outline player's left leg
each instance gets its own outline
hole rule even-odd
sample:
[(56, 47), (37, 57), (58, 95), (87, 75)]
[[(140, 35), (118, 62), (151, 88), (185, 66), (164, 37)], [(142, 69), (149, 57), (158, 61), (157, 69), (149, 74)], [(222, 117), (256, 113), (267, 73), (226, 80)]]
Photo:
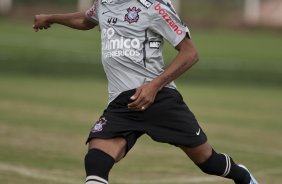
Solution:
[(145, 131), (153, 140), (164, 143), (168, 143), (174, 145), (178, 145), (194, 162), (203, 172), (213, 175), (222, 176), (226, 178), (232, 179), (238, 184), (257, 184), (257, 182), (251, 182), (251, 175), (247, 170), (239, 166), (226, 154), (220, 154), (213, 150), (211, 146), (207, 142), (207, 137), (206, 135), (200, 126), (194, 115), (183, 100), (183, 98), (177, 90), (167, 88), (163, 88), (157, 95), (154, 102), (144, 113), (146, 123), (151, 126), (145, 127)]
[(256, 184), (258, 183), (254, 180), (253, 182), (253, 179), (248, 171), (244, 168), (236, 164), (229, 155), (225, 154), (218, 153), (212, 149), (212, 147), (207, 143), (205, 143), (195, 148), (180, 147), (193, 162), (204, 172), (211, 175), (215, 175), (220, 176), (231, 179), (237, 184)]

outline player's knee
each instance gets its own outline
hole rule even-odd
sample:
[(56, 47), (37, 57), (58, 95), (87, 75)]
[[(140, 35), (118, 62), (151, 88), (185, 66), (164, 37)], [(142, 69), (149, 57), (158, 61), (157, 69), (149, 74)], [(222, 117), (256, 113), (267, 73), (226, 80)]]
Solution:
[(212, 147), (207, 143), (206, 143), (194, 148), (180, 147), (187, 155), (195, 164), (200, 164), (205, 162), (211, 157), (212, 153)]
[(115, 161), (116, 160), (106, 153), (98, 149), (94, 148), (89, 150), (85, 157), (85, 168), (87, 177), (86, 182), (86, 184), (94, 179), (95, 180), (97, 180), (103, 183), (105, 181), (103, 180), (108, 181), (108, 177), (109, 173), (115, 162)]
[(107, 139), (92, 139), (89, 143), (89, 150), (97, 148), (95, 149), (97, 149), (101, 150), (109, 155), (115, 159), (115, 162), (117, 162), (121, 160), (124, 156), (126, 152), (126, 145), (127, 143), (125, 139), (123, 138), (121, 138), (117, 137), (119, 138)]

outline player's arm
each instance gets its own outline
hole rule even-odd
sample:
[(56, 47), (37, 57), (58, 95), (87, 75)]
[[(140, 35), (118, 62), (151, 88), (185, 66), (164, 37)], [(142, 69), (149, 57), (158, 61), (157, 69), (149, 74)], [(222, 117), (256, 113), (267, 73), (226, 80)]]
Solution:
[(198, 57), (197, 51), (193, 45), (192, 41), (186, 37), (175, 47), (179, 51), (176, 57), (172, 62), (170, 66), (159, 76), (149, 83), (146, 84), (140, 87), (136, 90), (136, 93), (130, 98), (134, 101), (128, 105), (129, 108), (133, 110), (138, 110), (136, 111), (145, 110), (141, 108), (143, 107), (146, 108), (150, 106), (154, 101), (155, 97), (159, 90), (160, 90), (168, 84), (179, 77), (180, 76), (186, 71), (190, 68), (199, 60)]
[(47, 29), (53, 24), (60, 24), (74, 29), (83, 30), (88, 30), (93, 28), (98, 24), (96, 24), (92, 21), (86, 18), (85, 13), (81, 12), (75, 12), (77, 13), (58, 14), (44, 14), (36, 15), (34, 19), (34, 23), (33, 28), (36, 32), (40, 29)]
[(160, 90), (167, 85), (176, 79), (180, 76), (195, 64), (199, 60), (197, 51), (194, 46), (191, 40), (186, 37), (175, 48), (179, 51), (176, 57), (168, 68), (158, 77), (151, 82), (158, 90)]

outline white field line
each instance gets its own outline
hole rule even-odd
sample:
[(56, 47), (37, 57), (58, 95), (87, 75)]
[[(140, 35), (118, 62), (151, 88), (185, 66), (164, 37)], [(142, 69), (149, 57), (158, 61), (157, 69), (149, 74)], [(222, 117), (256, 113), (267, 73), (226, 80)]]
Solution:
[[(78, 184), (83, 182), (75, 181), (71, 180), (52, 175), (50, 174), (42, 173), (33, 169), (30, 169), (22, 167), (17, 167), (17, 166), (0, 163), (0, 171), (12, 172), (20, 175), (36, 179), (55, 182), (57, 183), (68, 184)], [(118, 183), (131, 184), (137, 184), (158, 183), (165, 183), (163, 184), (170, 183), (194, 183), (211, 182), (222, 181), (222, 179), (220, 178), (208, 176), (209, 177), (185, 177), (169, 178), (165, 179), (149, 180), (120, 180), (115, 181)]]
[[(0, 163), (0, 171), (11, 172), (27, 177), (33, 178), (35, 179), (49, 181), (64, 184), (76, 184), (83, 183), (82, 181), (74, 180), (72, 180), (50, 174), (43, 173), (35, 170), (36, 169), (31, 169), (23, 167), (19, 167), (12, 165)], [(188, 177), (166, 178), (162, 179), (146, 180), (136, 180), (132, 179), (128, 180), (116, 180), (116, 183), (131, 184), (139, 184), (156, 183), (160, 183), (164, 184), (171, 183), (198, 183), (213, 182), (217, 182), (224, 181), (225, 179), (218, 177), (212, 176), (198, 177), (196, 176), (192, 177), (186, 176)], [(282, 173), (282, 168), (278, 168), (276, 169), (269, 169), (262, 171), (256, 172), (255, 175), (259, 175), (261, 176), (267, 174), (278, 174)]]
[(33, 169), (23, 168), (25, 167), (19, 167), (12, 165), (4, 164), (0, 163), (0, 171), (11, 172), (27, 177), (28, 177), (40, 180), (50, 181), (58, 183), (67, 184), (78, 184), (79, 182), (72, 181), (65, 178), (61, 178), (50, 174), (49, 175), (45, 173), (40, 172)]
[(173, 184), (182, 183), (199, 183), (212, 182), (216, 182), (225, 181), (223, 180), (225, 179), (214, 176), (210, 176), (200, 177), (195, 176), (193, 177), (188, 177), (189, 176), (185, 177), (169, 178), (162, 179), (146, 180), (124, 180), (118, 181), (120, 180), (115, 181), (118, 183), (131, 184), (142, 184), (155, 183), (168, 184), (175, 183)]

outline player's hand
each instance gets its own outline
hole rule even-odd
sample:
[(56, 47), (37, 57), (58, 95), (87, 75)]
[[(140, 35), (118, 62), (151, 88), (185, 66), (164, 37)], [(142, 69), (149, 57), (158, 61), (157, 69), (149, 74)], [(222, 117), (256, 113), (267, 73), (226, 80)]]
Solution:
[(130, 98), (132, 101), (129, 105), (128, 103), (128, 108), (132, 110), (139, 111), (144, 111), (153, 103), (158, 92), (158, 88), (157, 88), (150, 83), (146, 84), (145, 84), (138, 88), (137, 87), (135, 94)]
[(44, 29), (48, 29), (51, 25), (50, 21), (49, 20), (50, 15), (47, 15), (42, 14), (38, 15), (35, 15), (34, 20), (33, 28), (36, 33), (37, 31), (38, 33), (39, 29), (41, 30)]

